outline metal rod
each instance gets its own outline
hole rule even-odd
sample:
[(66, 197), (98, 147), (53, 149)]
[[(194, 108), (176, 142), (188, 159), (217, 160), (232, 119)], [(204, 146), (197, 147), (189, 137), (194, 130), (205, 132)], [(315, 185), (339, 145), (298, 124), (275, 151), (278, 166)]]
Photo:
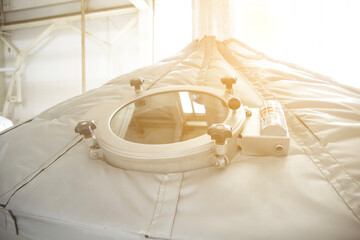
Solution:
[[(88, 32), (85, 32), (86, 37), (87, 37), (103, 47), (104, 47), (110, 54), (113, 49), (112, 49), (119, 41), (131, 28), (135, 26), (137, 22), (137, 18), (135, 17), (134, 17), (121, 29), (120, 29), (116, 36), (109, 42), (107, 41), (102, 40), (94, 35)], [(70, 27), (77, 31), (81, 32), (81, 28), (73, 24), (69, 24)]]
[[(34, 40), (24, 49), (20, 51), (14, 46), (11, 42), (4, 38), (1, 38), (5, 43), (16, 51), (15, 69), (12, 74), (12, 76), (6, 96), (6, 98), (3, 107), (2, 116), (7, 117), (10, 102), (21, 102), (22, 100), (21, 85), (20, 73), (19, 73), (21, 65), (25, 60), (31, 50), (36, 46), (55, 29), (55, 25), (53, 24), (46, 29)], [(16, 90), (16, 96), (13, 96), (13, 91)]]
[(82, 92), (84, 93), (86, 90), (86, 74), (85, 69), (86, 71), (85, 64), (86, 64), (85, 61), (85, 0), (82, 0), (81, 3), (81, 38), (82, 56)]
[(153, 52), (151, 52), (152, 58), (152, 63), (150, 64), (154, 64), (155, 60), (155, 0), (153, 0), (152, 3), (152, 30), (151, 28), (152, 40), (151, 38), (152, 44), (151, 42), (152, 46), (150, 47), (152, 47), (151, 51)]
[[(34, 27), (52, 24), (57, 22), (58, 21), (66, 21), (70, 22), (75, 21), (79, 21), (81, 18), (81, 14), (82, 13), (69, 16), (60, 16), (44, 18), (44, 19), (31, 20), (15, 23), (10, 23), (3, 26), (0, 26), (0, 31), (4, 31), (25, 28)], [(138, 13), (138, 10), (134, 7), (130, 6), (132, 7), (125, 6), (125, 7), (114, 8), (110, 9), (103, 9), (95, 11), (89, 12), (87, 12), (85, 18), (88, 19), (93, 19), (100, 18), (108, 16), (122, 15), (127, 14), (131, 14)]]
[(13, 45), (9, 40), (1, 36), (0, 35), (0, 40), (1, 40), (9, 47), (18, 54), (19, 52), (18, 48)]
[[(22, 3), (20, 4), (12, 4), (12, 6), (11, 7), (3, 8), (3, 12), (5, 13), (14, 12), (19, 12), (25, 10), (30, 10), (42, 8), (42, 7), (57, 6), (68, 4), (74, 2), (81, 2), (78, 0), (54, 0), (48, 1), (50, 0), (46, 1), (22, 1)], [(13, 0), (13, 2), (17, 2), (15, 1)], [(19, 2), (21, 1), (16, 1)]]
[(1, 17), (0, 22), (1, 20), (1, 25), (2, 27), (5, 23), (3, 22), (5, 21), (3, 7), (3, 0), (0, 0), (0, 13)]
[(16, 68), (0, 68), (0, 72), (12, 72), (16, 70)]
[[(110, 44), (107, 42), (100, 39), (94, 35), (89, 32), (85, 32), (85, 34), (88, 38), (92, 40), (98, 44), (104, 47), (104, 48), (108, 48)], [(75, 30), (80, 32), (81, 34), (81, 28), (73, 24), (69, 24), (70, 27)]]

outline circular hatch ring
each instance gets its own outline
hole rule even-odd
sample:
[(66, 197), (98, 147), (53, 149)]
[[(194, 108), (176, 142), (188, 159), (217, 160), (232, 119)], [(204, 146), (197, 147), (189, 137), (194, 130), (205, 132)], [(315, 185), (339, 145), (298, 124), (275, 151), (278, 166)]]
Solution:
[(232, 127), (232, 138), (228, 140), (228, 149), (230, 162), (237, 151), (236, 139), (244, 124), (246, 118), (246, 114), (242, 103), (239, 109), (234, 111), (228, 108), (227, 102), (234, 97), (224, 90), (220, 90), (209, 87), (180, 85), (182, 86), (172, 86), (153, 89), (138, 93), (119, 102), (113, 103), (101, 103), (83, 117), (84, 120), (94, 120), (97, 127), (95, 131), (95, 135), (99, 145), (104, 153), (105, 161), (111, 165), (118, 168), (141, 171), (166, 173), (187, 171), (212, 166), (211, 159), (214, 155), (212, 140), (206, 133), (188, 140), (170, 143), (160, 144), (146, 144), (129, 141), (115, 134), (113, 130), (111, 121), (118, 112), (138, 100), (145, 100), (153, 96), (166, 93), (176, 93), (183, 92), (200, 93), (212, 96), (222, 101), (227, 109), (227, 115), (223, 123)]

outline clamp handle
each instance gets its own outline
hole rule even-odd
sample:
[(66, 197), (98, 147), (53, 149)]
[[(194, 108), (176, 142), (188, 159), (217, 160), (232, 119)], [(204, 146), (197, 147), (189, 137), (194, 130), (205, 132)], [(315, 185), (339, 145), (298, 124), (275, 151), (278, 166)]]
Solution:
[(233, 110), (234, 111), (235, 111), (240, 108), (242, 104), (241, 100), (237, 97), (232, 97), (228, 102), (228, 104), (229, 108)]
[(222, 84), (224, 84), (225, 85), (227, 90), (232, 91), (232, 85), (236, 83), (237, 79), (236, 77), (230, 76), (226, 76), (222, 78), (221, 79)]
[(212, 126), (208, 128), (207, 134), (210, 135), (212, 140), (215, 140), (215, 144), (218, 145), (225, 145), (225, 143), (226, 139), (232, 137), (232, 131), (231, 126), (221, 123), (216, 123), (218, 124), (213, 124)]
[(93, 130), (96, 129), (96, 126), (94, 121), (92, 120), (90, 121), (82, 121), (78, 123), (74, 130), (75, 130), (75, 133), (78, 133), (84, 136), (84, 138), (91, 138), (93, 135)]
[(138, 92), (140, 92), (142, 88), (143, 82), (144, 84), (144, 79), (142, 77), (138, 77), (138, 78), (131, 79), (130, 82), (130, 86), (131, 86), (135, 87), (135, 91)]

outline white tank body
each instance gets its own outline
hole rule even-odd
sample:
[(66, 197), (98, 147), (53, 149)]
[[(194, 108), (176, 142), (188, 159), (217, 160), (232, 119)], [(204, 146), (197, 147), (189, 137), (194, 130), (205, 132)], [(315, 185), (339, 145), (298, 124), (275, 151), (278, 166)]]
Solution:
[[(99, 88), (68, 100), (42, 113), (31, 120), (0, 133), (0, 239), (16, 239), (16, 234), (24, 239), (205, 239), (360, 239), (360, 166), (359, 162), (360, 130), (360, 92), (335, 83), (328, 78), (294, 65), (278, 61), (252, 49), (237, 40), (218, 41), (211, 36), (192, 43), (176, 55), (154, 65), (119, 77)], [(226, 139), (227, 147), (215, 146), (188, 159), (178, 148), (178, 165), (163, 161), (172, 147), (181, 145), (169, 145), (169, 149), (156, 148), (155, 159), (151, 152), (141, 155), (142, 161), (133, 161), (134, 169), (128, 169), (101, 159), (92, 159), (89, 155), (89, 147), (80, 135), (74, 132), (74, 128), (81, 119), (99, 104), (115, 104), (135, 94), (134, 90), (129, 84), (130, 80), (140, 77), (144, 79), (142, 91), (153, 91), (162, 87), (185, 86), (214, 88), (219, 91), (226, 91), (220, 79), (227, 75), (235, 76), (237, 80), (233, 87), (232, 95), (240, 99), (242, 104), (251, 108), (260, 108), (265, 100), (275, 100), (282, 106), (286, 129), (290, 141), (287, 155), (276, 156), (270, 155), (256, 156), (243, 153), (236, 143), (239, 133)], [(200, 117), (203, 110), (200, 96), (193, 95), (193, 113)], [(214, 156), (221, 158), (226, 155), (229, 162), (222, 170), (213, 166)], [(146, 171), (146, 165), (151, 169), (152, 164), (169, 164), (172, 168), (161, 170)], [(203, 121), (189, 121), (187, 127), (192, 128), (206, 125)], [(205, 133), (198, 137), (208, 145), (214, 143)], [(116, 152), (116, 146), (108, 145), (108, 150), (106, 157)], [(146, 131), (139, 131), (135, 139), (146, 138)], [(94, 129), (94, 133), (101, 148), (101, 134)], [(187, 160), (190, 168), (177, 168)], [(118, 128), (118, 137), (127, 135)], [(184, 140), (186, 147), (192, 147), (189, 140)], [(138, 106), (149, 104), (142, 100)], [(122, 119), (123, 124), (131, 124)], [(177, 131), (173, 136), (180, 137)], [(127, 113), (134, 111), (129, 108)]]

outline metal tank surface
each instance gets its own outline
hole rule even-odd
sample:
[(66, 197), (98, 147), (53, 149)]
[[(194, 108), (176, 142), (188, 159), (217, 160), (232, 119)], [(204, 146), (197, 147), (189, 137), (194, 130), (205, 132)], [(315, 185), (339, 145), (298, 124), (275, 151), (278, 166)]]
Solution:
[(32, 119), (0, 133), (0, 239), (168, 239), (343, 239), (360, 239), (360, 124), (360, 91), (334, 82), (329, 78), (292, 64), (273, 59), (234, 39), (219, 42), (212, 36), (193, 42), (176, 55), (156, 64), (116, 78), (101, 87), (68, 100), (49, 109)]

